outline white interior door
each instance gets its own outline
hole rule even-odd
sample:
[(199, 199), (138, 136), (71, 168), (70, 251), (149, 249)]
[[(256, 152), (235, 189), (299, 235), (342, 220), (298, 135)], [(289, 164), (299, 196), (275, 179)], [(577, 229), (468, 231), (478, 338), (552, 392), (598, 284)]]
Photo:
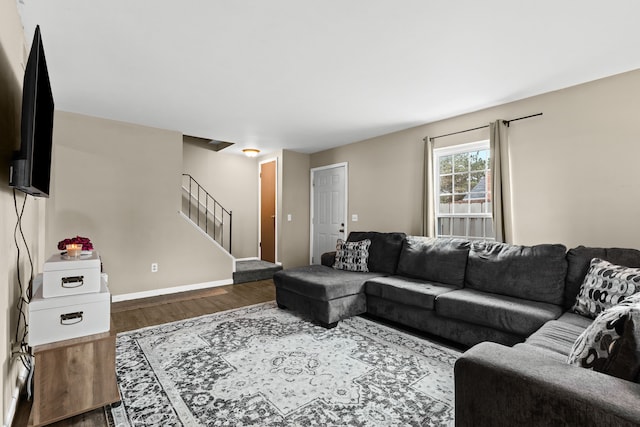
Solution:
[(312, 195), (311, 222), (312, 226), (311, 247), (311, 264), (320, 264), (323, 253), (335, 250), (337, 239), (346, 239), (346, 223), (347, 187), (346, 183), (347, 171), (347, 164), (341, 164), (311, 170)]

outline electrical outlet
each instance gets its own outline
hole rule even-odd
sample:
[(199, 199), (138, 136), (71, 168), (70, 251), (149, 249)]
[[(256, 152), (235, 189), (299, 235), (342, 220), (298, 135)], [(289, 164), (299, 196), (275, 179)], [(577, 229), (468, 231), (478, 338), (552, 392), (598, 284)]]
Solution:
[(152, 263), (151, 266), (151, 272), (153, 273), (158, 272), (158, 263)]

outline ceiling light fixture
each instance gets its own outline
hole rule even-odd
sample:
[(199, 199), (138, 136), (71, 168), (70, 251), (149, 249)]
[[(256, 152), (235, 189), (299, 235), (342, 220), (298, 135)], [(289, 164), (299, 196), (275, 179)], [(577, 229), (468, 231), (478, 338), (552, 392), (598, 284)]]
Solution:
[(260, 150), (252, 148), (247, 148), (242, 150), (245, 155), (249, 157), (256, 157), (260, 152)]

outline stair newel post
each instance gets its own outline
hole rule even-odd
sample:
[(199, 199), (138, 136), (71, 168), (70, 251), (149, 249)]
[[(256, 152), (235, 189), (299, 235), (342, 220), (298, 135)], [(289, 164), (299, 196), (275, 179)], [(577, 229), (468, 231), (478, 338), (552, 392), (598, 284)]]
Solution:
[(216, 230), (217, 225), (216, 222), (217, 222), (216, 219), (217, 218), (216, 213), (216, 209), (218, 206), (218, 202), (215, 202), (213, 205), (213, 238), (215, 239), (217, 235)]
[(197, 220), (197, 224), (200, 228), (200, 219), (201, 213), (200, 197), (201, 187), (198, 183), (197, 202), (197, 208), (198, 213)]
[(192, 196), (192, 178), (189, 174), (189, 198), (188, 209), (189, 217), (191, 220), (191, 214)]
[(207, 192), (207, 196), (205, 198), (205, 233), (209, 234), (208, 233), (208, 211), (209, 213), (208, 206), (208, 202), (209, 196)]
[(219, 204), (218, 205), (220, 206), (221, 210), (221, 219), (219, 227), (220, 233), (220, 243), (224, 248), (224, 218), (225, 210), (223, 206)]

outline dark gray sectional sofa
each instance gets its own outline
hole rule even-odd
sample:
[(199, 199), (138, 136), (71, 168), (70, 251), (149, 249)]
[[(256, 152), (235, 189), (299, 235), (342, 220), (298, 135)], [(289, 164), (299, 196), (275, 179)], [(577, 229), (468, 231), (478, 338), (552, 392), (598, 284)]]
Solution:
[(352, 232), (347, 241), (371, 240), (368, 263), (369, 273), (360, 273), (333, 269), (334, 253), (322, 255), (322, 264), (284, 270), (274, 274), (278, 306), (302, 312), (329, 328), (346, 317), (367, 313), (451, 340), (472, 348), (462, 355), (455, 365), (456, 397), (456, 426), (558, 425), (592, 426), (613, 426), (640, 425), (640, 385), (566, 363), (572, 344), (592, 320), (570, 311), (593, 257), (630, 267), (640, 267), (640, 251), (632, 249), (612, 249), (579, 247), (568, 250), (564, 245), (550, 244), (523, 246), (457, 239), (432, 239), (396, 233)]

